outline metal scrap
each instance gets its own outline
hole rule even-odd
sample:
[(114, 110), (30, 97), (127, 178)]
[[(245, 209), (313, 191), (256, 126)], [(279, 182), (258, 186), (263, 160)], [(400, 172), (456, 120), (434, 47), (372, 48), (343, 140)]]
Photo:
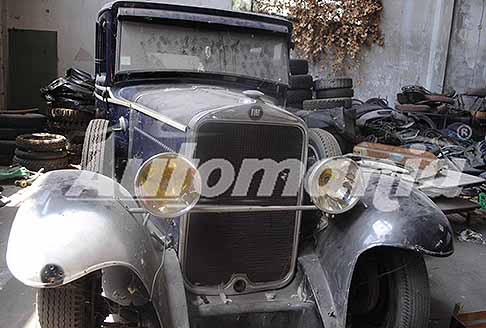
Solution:
[(482, 234), (471, 229), (466, 229), (459, 233), (458, 237), (457, 237), (459, 241), (465, 242), (469, 242), (474, 243), (486, 245), (486, 239)]
[(463, 304), (456, 304), (453, 313), (452, 322), (451, 320), (450, 328), (461, 328), (484, 327), (486, 320), (486, 311), (473, 312), (469, 313), (463, 313)]

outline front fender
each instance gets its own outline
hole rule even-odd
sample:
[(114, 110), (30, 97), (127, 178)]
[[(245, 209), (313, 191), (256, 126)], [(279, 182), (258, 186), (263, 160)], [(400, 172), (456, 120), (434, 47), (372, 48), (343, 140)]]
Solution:
[(156, 250), (149, 234), (142, 223), (142, 219), (127, 211), (125, 207), (134, 207), (135, 204), (129, 192), (117, 183), (106, 177), (92, 172), (71, 170), (63, 170), (45, 174), (33, 184), (31, 196), (22, 203), (16, 215), (9, 238), (6, 258), (9, 269), (16, 278), (26, 285), (37, 288), (54, 287), (64, 285), (99, 269), (115, 266), (127, 267), (137, 274), (150, 294), (153, 280), (160, 265), (162, 252)]
[(349, 292), (355, 266), (361, 254), (375, 247), (391, 247), (409, 250), (433, 256), (445, 257), (453, 254), (453, 233), (449, 221), (439, 208), (424, 194), (411, 186), (384, 175), (369, 176), (366, 190), (361, 202), (351, 211), (330, 220), (328, 228), (318, 236), (318, 242), (316, 251), (327, 279), (335, 308), (335, 315), (341, 327), (346, 327), (346, 318)]

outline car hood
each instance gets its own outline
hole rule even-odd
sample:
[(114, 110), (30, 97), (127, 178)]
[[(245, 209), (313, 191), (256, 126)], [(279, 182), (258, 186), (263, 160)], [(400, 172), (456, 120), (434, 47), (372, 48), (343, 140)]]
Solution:
[(191, 119), (199, 113), (208, 111), (235, 107), (256, 102), (256, 100), (248, 97), (240, 90), (229, 89), (215, 86), (187, 84), (167, 84), (159, 85), (146, 85), (130, 86), (114, 89), (113, 93), (116, 98), (141, 106), (147, 109), (171, 118), (173, 120), (185, 125), (188, 125)]

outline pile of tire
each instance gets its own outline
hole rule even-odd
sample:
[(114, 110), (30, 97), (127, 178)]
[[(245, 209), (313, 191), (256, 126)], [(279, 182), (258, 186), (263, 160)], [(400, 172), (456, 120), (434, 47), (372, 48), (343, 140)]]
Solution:
[(289, 81), (289, 88), (287, 91), (287, 108), (302, 109), (304, 101), (308, 100), (313, 98), (313, 80), (312, 76), (308, 74), (309, 72), (309, 66), (308, 61), (300, 59), (291, 59), (290, 62), (290, 69), (291, 75)]
[(322, 78), (314, 81), (315, 99), (303, 101), (303, 109), (312, 111), (319, 110), (330, 109), (339, 107), (348, 108), (352, 107), (352, 100), (354, 96), (353, 80), (349, 78), (342, 78), (322, 79)]
[(64, 136), (45, 133), (36, 133), (30, 134), (21, 135), (16, 138), (16, 147), (14, 154), (13, 163), (27, 168), (32, 171), (38, 171), (43, 168), (45, 172), (55, 170), (68, 168), (69, 162), (67, 147), (67, 140)]
[(43, 115), (35, 113), (18, 114), (14, 113), (2, 112), (0, 115), (0, 166), (11, 166), (16, 147), (16, 139), (19, 135), (37, 132), (44, 132), (46, 125), (46, 117)]
[(90, 121), (95, 118), (96, 111), (94, 94), (95, 86), (94, 78), (89, 73), (76, 69), (71, 68), (66, 72), (66, 76), (57, 79), (41, 90), (41, 94), (46, 101), (49, 109), (48, 114), (49, 118), (48, 125), (48, 130), (50, 133), (62, 135), (66, 137), (68, 141), (67, 150), (71, 164), (79, 164), (81, 160), (81, 156), (85, 132)]
[(47, 86), (40, 90), (41, 95), (49, 105), (54, 108), (71, 108), (86, 112), (95, 113), (95, 96), (94, 98), (95, 82), (91, 74), (77, 69), (71, 68), (67, 70), (65, 77), (60, 77), (52, 82)]
[(90, 121), (95, 118), (94, 114), (68, 108), (49, 108), (48, 132), (64, 136), (65, 136), (68, 142), (67, 147), (70, 163), (71, 164), (77, 165), (81, 162), (82, 150), (87, 127)]

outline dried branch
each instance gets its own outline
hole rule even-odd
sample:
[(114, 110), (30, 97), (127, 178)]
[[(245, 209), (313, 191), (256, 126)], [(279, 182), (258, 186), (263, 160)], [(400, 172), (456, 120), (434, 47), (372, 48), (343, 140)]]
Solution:
[(334, 54), (334, 68), (342, 68), (346, 59), (355, 60), (363, 48), (369, 47), (374, 44), (384, 46), (384, 40), (380, 27), (383, 6), (380, 0), (255, 0), (254, 9), (259, 12), (273, 14), (277, 13), (287, 15), (294, 23), (294, 32), (293, 36), (297, 51), (303, 56), (317, 62), (325, 60), (330, 51)]

